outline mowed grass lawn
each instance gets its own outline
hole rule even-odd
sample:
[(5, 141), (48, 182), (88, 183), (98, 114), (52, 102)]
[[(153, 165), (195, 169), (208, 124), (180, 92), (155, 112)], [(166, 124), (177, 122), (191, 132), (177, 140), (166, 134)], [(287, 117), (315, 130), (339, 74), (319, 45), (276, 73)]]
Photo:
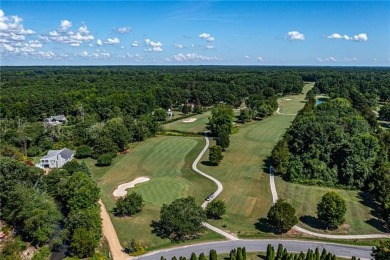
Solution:
[(329, 191), (335, 191), (341, 195), (345, 199), (347, 206), (347, 211), (345, 217), (345, 223), (339, 229), (332, 231), (327, 231), (327, 233), (336, 234), (369, 234), (380, 233), (383, 231), (379, 222), (371, 213), (371, 208), (364, 205), (358, 191), (351, 191), (333, 188), (310, 186), (286, 182), (279, 177), (276, 177), (275, 180), (279, 198), (283, 198), (290, 202), (294, 206), (297, 211), (297, 215), (301, 220), (298, 226), (317, 232), (323, 232), (323, 230), (317, 228), (317, 227), (321, 228), (321, 224), (316, 218), (317, 205), (325, 193)]
[(190, 117), (191, 118), (196, 118), (196, 121), (192, 122), (181, 122), (190, 118), (186, 118), (163, 125), (164, 130), (174, 130), (186, 132), (191, 132), (195, 133), (207, 131), (206, 127), (208, 123), (208, 119), (211, 115), (211, 111), (205, 111), (207, 112)]
[[(241, 125), (238, 133), (231, 135), (230, 147), (226, 150), (222, 163), (218, 166), (208, 166), (202, 162), (198, 168), (215, 177), (223, 183), (224, 189), (219, 198), (227, 203), (227, 213), (222, 220), (214, 220), (209, 222), (219, 227), (231, 231), (241, 237), (249, 237), (264, 236), (265, 234), (258, 230), (255, 225), (260, 218), (265, 218), (268, 211), (272, 204), (272, 198), (269, 183), (269, 176), (263, 171), (264, 162), (270, 155), (274, 146), (280, 139), (292, 122), (295, 116), (289, 116), (276, 114), (261, 121), (254, 121), (245, 125)], [(282, 100), (283, 112), (290, 114), (294, 114), (304, 107), (304, 102), (305, 94), (285, 97), (292, 100)], [(207, 152), (201, 160), (205, 162), (208, 162), (208, 153)], [(312, 87), (306, 84), (305, 93)]]
[[(92, 168), (99, 171), (93, 171), (95, 179), (98, 183), (101, 189), (101, 197), (106, 206), (109, 211), (113, 209), (115, 204), (115, 199), (112, 194), (118, 185), (131, 181), (138, 177), (145, 176), (149, 177), (150, 181), (136, 185), (134, 188), (128, 191), (134, 191), (140, 193), (143, 197), (145, 201), (145, 206), (142, 212), (132, 217), (118, 218), (111, 214), (111, 218), (119, 238), (123, 246), (132, 238), (139, 240), (144, 242), (148, 250), (169, 246), (172, 243), (167, 239), (162, 239), (151, 233), (152, 230), (150, 224), (152, 220), (158, 220), (161, 207), (163, 203), (169, 203), (178, 198), (190, 196), (195, 197), (198, 204), (201, 204), (206, 196), (216, 189), (216, 185), (205, 178), (200, 176), (191, 170), (192, 163), (204, 146), (204, 139), (201, 137), (180, 137), (160, 136), (155, 138), (151, 138), (143, 142), (134, 144), (129, 153), (125, 155), (119, 155), (114, 165), (104, 172), (103, 168), (98, 169)], [(207, 230), (201, 239), (194, 241), (217, 239), (222, 237)]]

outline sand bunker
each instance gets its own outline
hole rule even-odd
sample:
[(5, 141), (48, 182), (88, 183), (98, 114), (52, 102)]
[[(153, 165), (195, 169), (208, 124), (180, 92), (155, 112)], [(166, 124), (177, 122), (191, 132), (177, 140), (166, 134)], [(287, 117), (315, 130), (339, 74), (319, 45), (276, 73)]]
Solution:
[(121, 197), (126, 195), (127, 193), (126, 189), (132, 188), (137, 184), (149, 181), (151, 179), (147, 177), (140, 177), (130, 182), (119, 185), (117, 189), (113, 192), (113, 195), (116, 197)]
[(289, 101), (293, 99), (286, 98), (282, 100)]
[(187, 119), (182, 121), (182, 122), (187, 123), (191, 123), (196, 121), (198, 119), (194, 118), (189, 118)]

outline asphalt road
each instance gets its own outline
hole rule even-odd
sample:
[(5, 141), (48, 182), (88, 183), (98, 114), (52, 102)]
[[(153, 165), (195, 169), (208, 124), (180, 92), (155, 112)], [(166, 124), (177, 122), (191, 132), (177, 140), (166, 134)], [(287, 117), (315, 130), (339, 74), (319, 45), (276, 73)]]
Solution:
[(248, 240), (228, 241), (212, 242), (200, 244), (179, 247), (157, 251), (133, 259), (152, 260), (159, 260), (163, 256), (169, 260), (176, 255), (177, 259), (181, 256), (185, 256), (188, 260), (192, 252), (195, 252), (198, 256), (202, 251), (207, 257), (210, 250), (215, 249), (218, 254), (223, 253), (229, 253), (231, 249), (245, 246), (247, 252), (256, 251), (266, 251), (267, 245), (272, 244), (276, 249), (278, 244), (282, 243), (285, 248), (290, 252), (296, 252), (298, 253), (302, 251), (306, 253), (308, 249), (314, 249), (319, 246), (321, 252), (323, 247), (328, 251), (340, 257), (349, 257), (355, 256), (362, 259), (370, 259), (371, 247), (367, 247), (353, 246), (329, 243), (308, 241), (288, 240), (276, 240), (269, 239), (265, 240)]

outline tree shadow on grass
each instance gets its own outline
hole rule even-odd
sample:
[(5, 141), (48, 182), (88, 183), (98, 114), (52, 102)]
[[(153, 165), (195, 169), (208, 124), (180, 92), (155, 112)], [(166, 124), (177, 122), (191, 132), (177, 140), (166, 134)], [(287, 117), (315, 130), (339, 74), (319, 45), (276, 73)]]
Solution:
[(206, 166), (214, 166), (216, 165), (209, 161), (201, 161), (201, 165), (202, 164)]
[(368, 220), (364, 221), (368, 224), (375, 228), (379, 231), (384, 232), (389, 232), (388, 228), (387, 230), (384, 223), (381, 219), (381, 208), (380, 204), (378, 204), (372, 196), (366, 192), (359, 192), (358, 194), (359, 202), (370, 209), (370, 213), (373, 217)]
[(299, 218), (301, 222), (307, 225), (312, 228), (323, 230), (326, 230), (327, 228), (328, 227), (317, 218), (309, 215), (304, 215)]
[(263, 164), (262, 169), (264, 172), (269, 174), (269, 169), (271, 165), (272, 167), (272, 161), (271, 156), (269, 156), (263, 160)]
[(380, 206), (370, 194), (361, 191), (361, 192), (358, 193), (357, 197), (359, 200), (359, 202), (370, 209), (370, 214), (376, 218), (380, 218), (381, 214), (380, 210)]
[(366, 223), (372, 226), (378, 230), (378, 231), (385, 232), (389, 232), (390, 230), (385, 227), (385, 223), (381, 220), (376, 218), (370, 218), (370, 219), (365, 221), (365, 223)]
[(270, 227), (266, 218), (261, 218), (257, 220), (259, 221), (254, 224), (255, 228), (262, 232), (268, 233), (281, 234), (283, 233), (277, 232), (271, 227), (271, 225)]

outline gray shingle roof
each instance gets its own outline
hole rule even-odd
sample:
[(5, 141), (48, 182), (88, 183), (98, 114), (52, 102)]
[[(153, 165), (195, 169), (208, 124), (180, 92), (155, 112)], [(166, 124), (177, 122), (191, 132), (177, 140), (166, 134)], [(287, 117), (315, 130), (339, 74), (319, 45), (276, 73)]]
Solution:
[(41, 158), (44, 159), (50, 158), (56, 156), (60, 154), (63, 159), (68, 160), (73, 154), (73, 153), (70, 149), (66, 148), (61, 149), (63, 150), (49, 150), (47, 154)]
[(62, 157), (66, 160), (68, 160), (71, 156), (72, 158), (73, 153), (70, 149), (64, 148), (63, 150), (62, 148), (60, 155), (61, 153), (61, 157)]

